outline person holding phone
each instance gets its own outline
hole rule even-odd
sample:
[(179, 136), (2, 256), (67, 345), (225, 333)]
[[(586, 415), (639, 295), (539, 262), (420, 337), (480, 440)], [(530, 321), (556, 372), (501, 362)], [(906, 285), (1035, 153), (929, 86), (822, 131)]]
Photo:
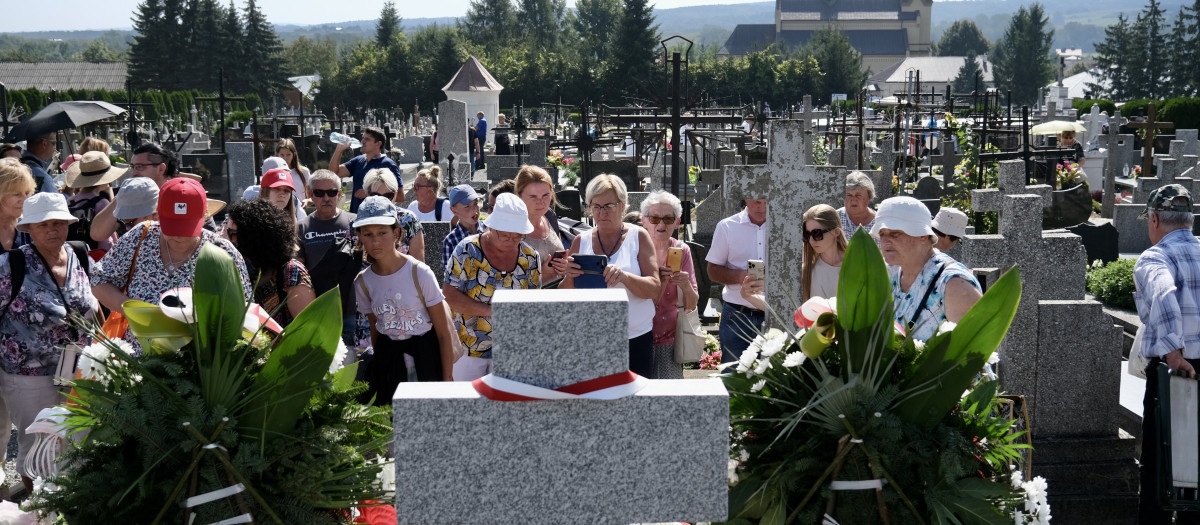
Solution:
[(676, 325), (681, 297), (684, 310), (689, 312), (697, 308), (699, 297), (691, 253), (687, 244), (672, 236), (681, 223), (682, 207), (680, 200), (669, 192), (659, 190), (649, 194), (641, 205), (641, 225), (648, 231), (655, 248), (658, 264), (659, 277), (663, 284), (661, 293), (655, 302), (655, 313), (652, 331), (653, 374), (650, 378), (661, 379), (679, 379), (683, 377), (681, 364), (675, 362), (674, 355)]
[(764, 199), (745, 199), (746, 209), (719, 222), (714, 233), (712, 245), (706, 257), (708, 275), (714, 281), (725, 285), (722, 295), (723, 304), (719, 329), (719, 338), (722, 351), (722, 362), (733, 362), (738, 360), (756, 333), (761, 330), (765, 319), (764, 310), (741, 296), (741, 284), (747, 276), (748, 260), (766, 260), (767, 232), (766, 224), (767, 204)]
[[(608, 265), (602, 270), (607, 287), (625, 289), (629, 300), (627, 328), (629, 341), (629, 368), (633, 372), (646, 377), (654, 375), (653, 342), (652, 330), (655, 314), (654, 301), (661, 296), (662, 283), (659, 272), (659, 261), (653, 242), (645, 229), (622, 221), (627, 205), (627, 190), (620, 177), (608, 174), (601, 174), (590, 181), (585, 192), (588, 208), (595, 221), (594, 230), (575, 237), (570, 249), (571, 254), (602, 255), (608, 257)], [(576, 288), (575, 279), (583, 274), (581, 266), (570, 256), (562, 259), (554, 258), (552, 265), (564, 278), (559, 288)]]
[(549, 264), (552, 254), (561, 250), (570, 245), (571, 239), (565, 236), (559, 226), (558, 218), (552, 209), (559, 205), (553, 187), (553, 181), (545, 170), (539, 167), (526, 165), (521, 168), (516, 177), (514, 191), (525, 204), (529, 215), (529, 220), (534, 227), (533, 231), (525, 237), (524, 242), (537, 251), (543, 264), (541, 269), (542, 287), (551, 284), (559, 278), (558, 272)]

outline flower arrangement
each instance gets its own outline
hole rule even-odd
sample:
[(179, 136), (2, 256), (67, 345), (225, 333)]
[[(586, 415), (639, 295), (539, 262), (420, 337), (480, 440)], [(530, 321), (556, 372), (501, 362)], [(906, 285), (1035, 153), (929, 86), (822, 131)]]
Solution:
[(1086, 180), (1081, 180), (1082, 171), (1078, 163), (1074, 162), (1064, 162), (1056, 165), (1056, 178), (1059, 188), (1065, 188), (1072, 187), (1081, 183), (1086, 184)]
[(687, 172), (690, 184), (695, 185), (699, 180), (699, 176), (701, 172), (701, 168), (693, 165), (688, 167), (688, 171)]
[(558, 170), (559, 174), (558, 182), (560, 186), (567, 187), (574, 186), (578, 183), (579, 177), (579, 164), (576, 158), (565, 156), (561, 150), (552, 150), (547, 157), (547, 165)]
[(1129, 173), (1128, 177), (1132, 179), (1136, 179), (1142, 176), (1142, 171), (1143, 171), (1141, 166), (1134, 166), (1130, 173)]
[(704, 352), (699, 363), (699, 368), (703, 370), (718, 370), (721, 363), (721, 352), (718, 339), (710, 334), (706, 334), (705, 339), (705, 345)]
[[(386, 465), (372, 458), (382, 457), (391, 436), (388, 408), (365, 406), (356, 399), (367, 387), (354, 381), (357, 365), (340, 367), (346, 347), (339, 345), (341, 325), (324, 321), (341, 316), (338, 293), (324, 293), (300, 313), (282, 336), (268, 333), (269, 317), (256, 305), (246, 305), (233, 260), (221, 249), (205, 244), (197, 259), (194, 290), (160, 306), (129, 300), (123, 306), (132, 331), (142, 344), (144, 355), (135, 359), (126, 344), (97, 335), (99, 342), (86, 348), (61, 428), (68, 441), (60, 472), (49, 479), (51, 487), (35, 492), (34, 507), (43, 512), (57, 512), (67, 524), (233, 522), (348, 524), (352, 508), (390, 499), (380, 478)], [(211, 503), (188, 502), (196, 496), (210, 496)]]
[[(730, 523), (822, 523), (827, 517), (842, 523), (1022, 523), (1029, 519), (1049, 519), (1049, 506), (1043, 507), (1045, 483), (1014, 487), (1010, 464), (1018, 462), (1027, 446), (1016, 441), (1021, 435), (1001, 413), (996, 380), (980, 374), (1012, 322), (1020, 296), (1020, 278), (1015, 270), (1004, 274), (957, 324), (946, 323), (938, 334), (924, 342), (912, 340), (893, 320), (891, 285), (879, 249), (864, 231), (853, 236), (841, 268), (837, 301), (811, 300), (795, 314), (800, 329), (772, 330), (759, 335), (733, 367), (722, 376), (731, 394)], [(1032, 501), (1035, 512), (1017, 516), (1023, 501)]]

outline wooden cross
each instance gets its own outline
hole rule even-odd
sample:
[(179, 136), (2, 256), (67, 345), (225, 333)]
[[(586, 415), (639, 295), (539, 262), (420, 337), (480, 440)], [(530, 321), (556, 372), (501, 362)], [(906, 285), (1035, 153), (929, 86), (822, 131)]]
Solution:
[(1148, 103), (1148, 116), (1146, 122), (1129, 122), (1128, 127), (1136, 129), (1145, 129), (1145, 135), (1143, 138), (1142, 170), (1144, 175), (1148, 176), (1152, 174), (1153, 162), (1154, 141), (1159, 129), (1173, 129), (1173, 123), (1156, 121), (1156, 110), (1154, 102)]

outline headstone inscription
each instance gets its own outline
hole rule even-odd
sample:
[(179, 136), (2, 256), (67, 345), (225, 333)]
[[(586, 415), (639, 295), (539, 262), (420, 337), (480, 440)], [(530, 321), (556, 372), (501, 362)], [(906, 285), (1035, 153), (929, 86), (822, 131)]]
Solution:
[[(401, 383), (393, 399), (396, 458), (396, 501), (399, 523), (512, 523), (555, 524), (572, 522), (614, 524), (677, 521), (717, 521), (727, 519), (728, 395), (719, 378), (679, 380), (649, 380), (637, 394), (613, 400), (573, 399), (504, 402), (484, 398), (469, 382)], [(627, 370), (627, 341), (625, 331), (612, 322), (557, 322), (553, 320), (625, 319), (628, 299), (621, 290), (603, 289), (582, 294), (572, 290), (497, 291), (493, 304), (494, 376), (544, 388), (555, 389)]]

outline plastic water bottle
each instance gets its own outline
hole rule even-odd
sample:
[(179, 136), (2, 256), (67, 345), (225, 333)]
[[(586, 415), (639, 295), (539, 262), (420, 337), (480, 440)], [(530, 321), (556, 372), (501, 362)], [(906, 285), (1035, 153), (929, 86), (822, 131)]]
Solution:
[(332, 142), (336, 144), (343, 144), (348, 146), (351, 148), (360, 148), (362, 145), (360, 141), (344, 134), (337, 132), (331, 132), (329, 139)]

